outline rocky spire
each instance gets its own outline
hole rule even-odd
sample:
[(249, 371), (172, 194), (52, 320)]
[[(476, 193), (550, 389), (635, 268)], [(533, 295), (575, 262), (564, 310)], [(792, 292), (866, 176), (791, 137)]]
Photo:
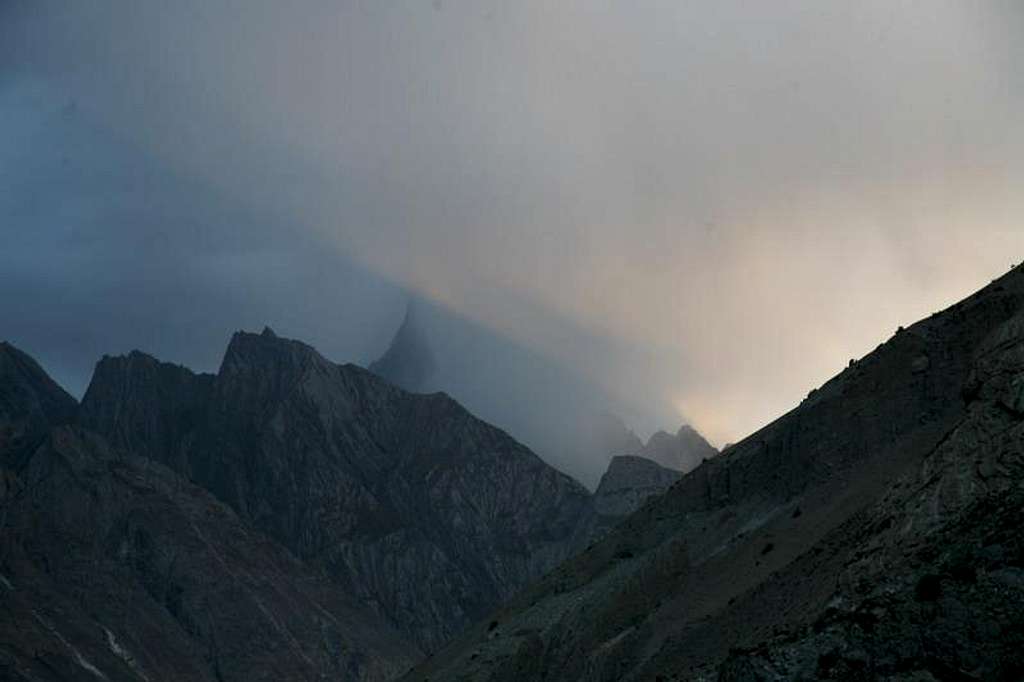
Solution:
[(419, 321), (418, 306), (414, 300), (409, 300), (403, 321), (386, 352), (369, 366), (370, 371), (407, 390), (415, 392), (426, 392), (436, 372), (436, 362), (428, 341)]

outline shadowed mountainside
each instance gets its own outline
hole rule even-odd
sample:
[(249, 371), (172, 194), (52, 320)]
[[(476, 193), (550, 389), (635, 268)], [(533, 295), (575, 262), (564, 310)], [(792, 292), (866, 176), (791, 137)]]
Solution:
[(412, 395), (355, 366), (335, 366), (304, 344), (279, 338), (267, 328), (261, 335), (240, 333), (233, 338), (217, 375), (198, 374), (138, 352), (102, 358), (80, 408), (32, 359), (6, 343), (0, 347), (0, 444), (4, 545), (0, 560), (1, 594), (12, 618), (3, 619), (0, 667), (11, 679), (209, 679), (238, 680), (270, 673), (277, 679), (388, 679), (408, 668), (425, 648), (436, 647), (519, 588), (605, 531), (648, 496), (667, 487), (660, 476), (633, 476), (639, 468), (673, 476), (653, 463), (609, 470), (604, 495), (597, 499), (499, 430), (476, 419), (444, 394)]
[(361, 680), (389, 680), (417, 658), (416, 648), (322, 575), (243, 522), (228, 506), (154, 461), (110, 448), (100, 436), (64, 424), (74, 415), (75, 403), (21, 352), (6, 344), (0, 347), (0, 376), (4, 377), (0, 421), (21, 435), (15, 442), (19, 469), (10, 468), (11, 440), (0, 444), (4, 464), (0, 474), (0, 601), (5, 615), (0, 620), (0, 678), (7, 680), (154, 680), (239, 681), (261, 678), (312, 680), (327, 677)]
[(1019, 520), (1024, 463), (1024, 269), (1017, 268), (976, 294), (896, 335), (808, 396), (799, 407), (683, 477), (666, 494), (649, 502), (594, 546), (560, 566), (408, 675), (408, 680), (728, 680), (853, 679), (928, 680), (1019, 679), (1024, 669), (1020, 646), (1024, 623), (1024, 565)]
[(332, 364), (306, 344), (280, 338), (268, 329), (261, 334), (238, 333), (232, 339), (217, 375), (198, 375), (139, 353), (102, 359), (82, 403), (80, 423), (120, 447), (158, 461), (204, 487), (233, 508), (241, 518), (266, 532), (304, 560), (324, 568), (347, 592), (373, 608), (425, 649), (434, 649), (577, 549), (579, 528), (591, 512), (588, 492), (498, 429), (480, 421), (444, 394), (411, 395), (358, 366)]

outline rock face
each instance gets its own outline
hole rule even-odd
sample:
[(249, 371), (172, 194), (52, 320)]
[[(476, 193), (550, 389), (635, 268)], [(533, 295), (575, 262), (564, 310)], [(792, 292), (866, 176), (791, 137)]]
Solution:
[(410, 301), (403, 321), (386, 352), (369, 366), (369, 370), (398, 386), (412, 392), (422, 392), (428, 389), (437, 369), (435, 359), (426, 336), (417, 322), (416, 304)]
[(613, 458), (594, 495), (594, 509), (597, 515), (615, 523), (637, 510), (649, 498), (663, 493), (682, 476), (681, 472), (666, 468), (646, 458), (632, 455), (621, 455)]
[(664, 467), (685, 473), (691, 471), (701, 464), (703, 460), (712, 458), (720, 453), (712, 446), (694, 429), (688, 425), (683, 425), (674, 436), (663, 431), (653, 434), (646, 445), (637, 452), (638, 455), (658, 463)]
[(268, 329), (261, 334), (237, 333), (231, 341), (217, 376), (198, 375), (137, 353), (101, 361), (81, 406), (80, 425), (106, 437), (117, 447), (148, 457), (197, 483), (231, 507), (243, 521), (268, 534), (306, 562), (324, 568), (336, 583), (399, 629), (426, 651), (434, 649), (574, 551), (591, 509), (586, 489), (553, 469), (505, 433), (477, 419), (444, 394), (413, 395), (356, 366), (332, 364), (304, 343), (279, 338)]
[(649, 502), (591, 548), (556, 569), (411, 673), (407, 679), (546, 680), (773, 680), (818, 679), (945, 680), (1020, 679), (1024, 673), (1024, 549), (1021, 512), (1024, 492), (1024, 270), (1019, 268), (964, 301), (903, 331), (821, 387), (796, 409), (686, 475), (664, 495)]
[[(329, 580), (245, 522), (226, 505), (153, 460), (110, 448), (103, 438), (76, 427), (62, 426), (75, 406), (35, 365), (7, 347), (29, 379), (20, 385), (36, 388), (0, 405), (0, 419), (22, 433), (40, 434), (18, 469), (0, 468), (0, 651), (0, 679), (18, 681), (96, 680), (241, 681), (256, 679), (309, 680), (329, 679), (388, 680), (417, 659), (417, 648)], [(10, 440), (0, 452), (10, 462)]]

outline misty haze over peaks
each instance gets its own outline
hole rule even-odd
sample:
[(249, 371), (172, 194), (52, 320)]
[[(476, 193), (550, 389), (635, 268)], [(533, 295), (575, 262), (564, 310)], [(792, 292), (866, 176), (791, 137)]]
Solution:
[[(717, 445), (736, 441), (785, 411), (852, 357), (861, 357), (903, 322), (930, 314), (1004, 269), (1024, 247), (1020, 187), (1024, 178), (1024, 138), (1019, 122), (1022, 10), (1014, 2), (826, 5), (795, 0), (752, 6), (748, 3), (377, 3), (312, 0), (296, 8), (267, 0), (139, 4), (12, 0), (0, 5), (0, 124), (0, 307), (5, 337), (33, 351), (62, 384), (81, 395), (97, 356), (139, 348), (201, 370), (216, 367), (221, 340), (234, 329), (272, 327), (308, 341), (335, 360), (367, 364), (380, 356), (400, 322), (409, 292), (477, 329), (504, 353), (475, 347), (460, 376), (486, 378), (487, 386), (464, 382), (465, 395), (493, 395), (522, 382), (520, 356), (572, 380), (558, 389), (528, 386), (535, 410), (594, 400), (644, 436), (688, 422)], [(512, 400), (479, 406), (496, 423), (514, 423)]]

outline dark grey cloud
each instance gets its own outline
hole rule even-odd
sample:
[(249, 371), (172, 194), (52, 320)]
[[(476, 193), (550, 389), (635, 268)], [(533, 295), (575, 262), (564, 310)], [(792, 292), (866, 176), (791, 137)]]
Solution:
[(0, 310), (8, 336), (23, 340), (75, 388), (87, 374), (85, 357), (139, 345), (172, 359), (210, 368), (231, 328), (269, 323), (312, 341), (337, 360), (369, 360), (400, 317), (406, 288), (477, 328), (474, 349), (505, 343), (510, 355), (461, 389), (479, 397), (498, 384), (513, 386), (516, 401), (530, 394), (519, 351), (574, 378), (566, 383), (627, 414), (642, 432), (687, 418), (717, 441), (734, 440), (796, 403), (807, 389), (874, 346), (898, 325), (953, 301), (1023, 257), (1024, 151), (1022, 62), (1024, 14), (1016, 2), (876, 1), (857, 3), (468, 2), (212, 1), (82, 3), (14, 0), (0, 6), (0, 213), (7, 247), (0, 256)]
[[(326, 353), (363, 362), (386, 343), (391, 308), (401, 305), (405, 295), (392, 284), (345, 259), (287, 219), (253, 210), (173, 169), (84, 114), (68, 94), (29, 79), (7, 79), (0, 90), (0, 109), (3, 113), (3, 164), (0, 168), (0, 213), (3, 217), (3, 248), (0, 252), (0, 309), (4, 323), (3, 335), (36, 354), (71, 391), (81, 394), (99, 355), (139, 348), (202, 370), (215, 369), (228, 337), (234, 329), (276, 324), (321, 345)], [(357, 309), (356, 325), (345, 314)]]

